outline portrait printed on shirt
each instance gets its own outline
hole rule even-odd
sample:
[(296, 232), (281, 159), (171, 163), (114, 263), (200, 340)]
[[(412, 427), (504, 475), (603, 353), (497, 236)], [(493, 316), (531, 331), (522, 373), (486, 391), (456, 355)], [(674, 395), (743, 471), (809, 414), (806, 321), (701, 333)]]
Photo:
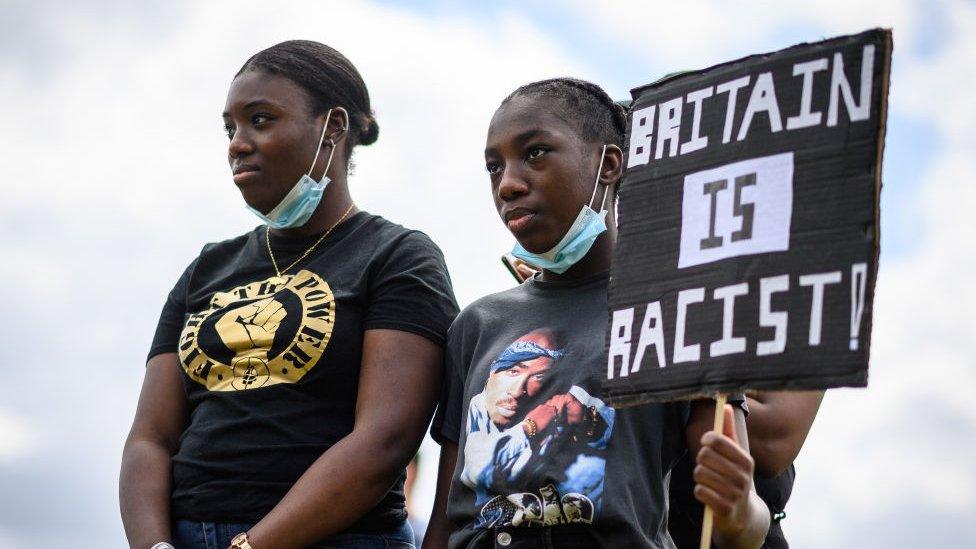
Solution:
[(333, 293), (327, 282), (312, 271), (302, 270), (293, 275), (276, 276), (213, 294), (208, 309), (189, 315), (180, 337), (179, 354), (183, 368), (191, 379), (212, 391), (242, 391), (271, 386), (281, 383), (295, 383), (316, 366), (331, 337), (335, 321), (335, 301)]
[(607, 447), (613, 428), (614, 410), (594, 395), (597, 387), (590, 380), (588, 364), (580, 363), (581, 356), (549, 329), (538, 329), (525, 334), (512, 343), (491, 363), (483, 391), (472, 397), (469, 404), (461, 483), (475, 491), (475, 504), (481, 511), (474, 527), (525, 526), (544, 526), (568, 523), (592, 523), (599, 514), (602, 502)]

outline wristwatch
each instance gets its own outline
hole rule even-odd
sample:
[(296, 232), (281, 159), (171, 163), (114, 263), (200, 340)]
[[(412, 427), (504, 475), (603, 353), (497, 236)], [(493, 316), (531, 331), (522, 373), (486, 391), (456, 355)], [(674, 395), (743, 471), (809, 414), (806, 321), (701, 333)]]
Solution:
[(246, 532), (242, 532), (234, 537), (231, 541), (231, 546), (227, 549), (253, 549), (249, 542), (248, 537)]
[(150, 549), (175, 549), (175, 547), (171, 544), (167, 542), (158, 542), (150, 547)]

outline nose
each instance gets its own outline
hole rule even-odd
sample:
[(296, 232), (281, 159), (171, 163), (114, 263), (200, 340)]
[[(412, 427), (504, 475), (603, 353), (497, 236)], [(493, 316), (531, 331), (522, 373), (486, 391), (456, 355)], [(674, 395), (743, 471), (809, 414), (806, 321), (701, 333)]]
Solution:
[(251, 153), (254, 151), (254, 147), (249, 138), (246, 131), (239, 129), (234, 134), (229, 143), (228, 154), (230, 159), (232, 160)]
[(526, 387), (526, 383), (528, 376), (523, 375), (518, 377), (514, 384), (510, 387), (509, 393), (513, 398), (517, 399), (524, 395)]
[(516, 166), (509, 164), (503, 170), (497, 190), (498, 197), (504, 202), (508, 202), (526, 194), (528, 191), (528, 186)]

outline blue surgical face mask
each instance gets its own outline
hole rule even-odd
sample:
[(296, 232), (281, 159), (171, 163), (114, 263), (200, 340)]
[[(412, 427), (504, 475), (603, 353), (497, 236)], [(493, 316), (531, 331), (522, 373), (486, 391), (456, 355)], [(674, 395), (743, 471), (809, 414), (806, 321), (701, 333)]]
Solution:
[(607, 211), (604, 207), (609, 192), (608, 187), (604, 186), (604, 195), (600, 205), (601, 210), (598, 214), (591, 206), (597, 191), (602, 186), (599, 181), (607, 146), (604, 145), (601, 152), (601, 159), (597, 173), (595, 187), (589, 203), (583, 206), (576, 219), (562, 239), (552, 248), (544, 253), (538, 254), (526, 250), (521, 244), (517, 243), (511, 252), (513, 256), (537, 268), (547, 270), (561, 275), (586, 255), (599, 235), (607, 230), (605, 219), (607, 215)]
[(330, 109), (311, 165), (307, 173), (301, 177), (275, 208), (266, 214), (248, 205), (247, 208), (273, 229), (283, 229), (299, 227), (305, 224), (316, 210), (323, 196), (325, 188), (331, 181), (327, 174), (332, 161), (335, 145), (330, 139), (330, 151), (326, 167), (320, 180), (316, 180), (311, 177), (311, 171), (313, 170), (323, 143), (331, 115), (332, 109)]

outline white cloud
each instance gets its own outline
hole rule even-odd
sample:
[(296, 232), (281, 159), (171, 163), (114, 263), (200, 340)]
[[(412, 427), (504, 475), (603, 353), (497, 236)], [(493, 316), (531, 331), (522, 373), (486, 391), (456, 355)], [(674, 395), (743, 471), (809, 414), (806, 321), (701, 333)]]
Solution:
[(872, 27), (892, 27), (896, 29), (899, 44), (905, 43), (910, 49), (917, 39), (916, 20), (924, 5), (908, 0), (894, 0), (881, 3), (869, 0), (830, 0), (815, 2), (788, 2), (737, 0), (687, 0), (680, 2), (646, 2), (631, 0), (608, 0), (601, 2), (575, 0), (571, 6), (583, 18), (602, 28), (601, 36), (616, 42), (631, 53), (667, 67), (667, 71), (701, 68), (748, 55), (770, 51), (770, 41), (788, 40), (771, 48), (778, 49), (792, 45), (797, 41), (814, 41), (820, 38), (859, 32)]
[(8, 464), (25, 459), (38, 449), (39, 437), (34, 427), (28, 420), (14, 415), (7, 411), (0, 409), (0, 464)]

